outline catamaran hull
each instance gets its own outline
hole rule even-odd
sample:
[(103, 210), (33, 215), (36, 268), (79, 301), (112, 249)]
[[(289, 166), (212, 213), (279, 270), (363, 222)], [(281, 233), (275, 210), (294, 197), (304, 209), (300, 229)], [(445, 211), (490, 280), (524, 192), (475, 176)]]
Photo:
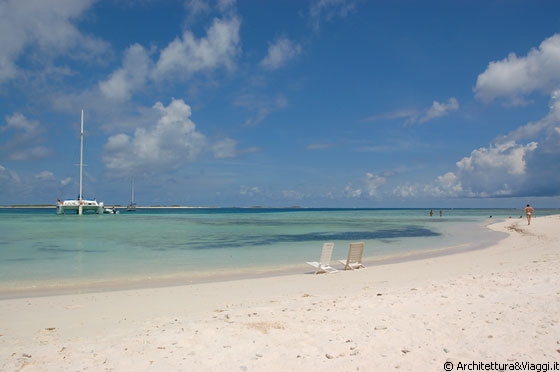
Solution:
[(82, 201), (74, 200), (66, 201), (57, 204), (57, 214), (83, 214), (88, 213), (103, 214), (104, 206), (102, 202), (83, 200)]

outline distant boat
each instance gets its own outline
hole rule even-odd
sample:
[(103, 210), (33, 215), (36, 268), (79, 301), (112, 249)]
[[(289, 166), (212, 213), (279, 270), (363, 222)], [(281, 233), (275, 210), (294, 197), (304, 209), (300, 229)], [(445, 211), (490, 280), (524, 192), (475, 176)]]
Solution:
[(80, 150), (79, 193), (77, 198), (61, 201), (57, 199), (56, 210), (57, 214), (65, 214), (69, 212), (81, 215), (84, 213), (92, 212), (98, 214), (102, 214), (104, 211), (104, 206), (103, 202), (97, 202), (97, 200), (88, 200), (83, 198), (82, 186), (83, 174), (83, 142), (84, 132), (83, 109), (81, 112), (81, 121), (80, 144)]
[(137, 211), (136, 210), (136, 205), (134, 201), (134, 178), (132, 178), (131, 183), (131, 201), (129, 205), (127, 206), (126, 211), (131, 212)]
[(119, 214), (119, 211), (113, 206), (112, 208), (106, 207), (104, 207), (103, 212), (105, 214)]

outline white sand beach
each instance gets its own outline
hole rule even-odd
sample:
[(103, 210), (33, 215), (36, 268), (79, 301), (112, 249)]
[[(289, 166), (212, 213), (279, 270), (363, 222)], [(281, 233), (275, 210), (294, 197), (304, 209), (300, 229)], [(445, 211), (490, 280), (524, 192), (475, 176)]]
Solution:
[[(302, 256), (302, 274), (295, 275), (135, 290), (10, 299), (0, 301), (0, 371), (355, 371), (411, 371), (480, 370), (481, 363), (493, 363), (535, 370), (560, 370), (560, 329), (560, 215), (534, 218), (528, 227), (525, 219), (512, 219), (492, 225), (493, 230), (508, 232), (509, 236), (490, 248), (331, 274), (312, 275)], [(335, 247), (339, 254), (346, 248)]]

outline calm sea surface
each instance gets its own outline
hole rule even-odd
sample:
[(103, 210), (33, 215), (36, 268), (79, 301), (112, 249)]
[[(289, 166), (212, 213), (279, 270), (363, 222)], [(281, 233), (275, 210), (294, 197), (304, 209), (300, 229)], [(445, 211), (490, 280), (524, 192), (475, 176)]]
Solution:
[[(431, 218), (426, 209), (261, 209), (227, 208), (205, 209), (139, 209), (135, 212), (120, 211), (117, 215), (56, 215), (54, 209), (0, 209), (0, 296), (21, 291), (55, 291), (98, 290), (131, 286), (147, 286), (159, 283), (183, 283), (241, 276), (269, 275), (273, 273), (308, 272), (312, 269), (304, 262), (318, 260), (323, 242), (335, 242), (333, 260), (345, 258), (349, 242), (365, 241), (365, 261), (372, 265), (391, 259), (400, 259), (435, 251), (473, 249), (487, 246), (504, 236), (484, 228), (490, 222), (510, 217), (518, 219), (523, 212), (519, 209), (447, 209), (440, 218), (438, 209)], [(539, 210), (537, 216), (549, 214), (558, 214), (558, 210)]]

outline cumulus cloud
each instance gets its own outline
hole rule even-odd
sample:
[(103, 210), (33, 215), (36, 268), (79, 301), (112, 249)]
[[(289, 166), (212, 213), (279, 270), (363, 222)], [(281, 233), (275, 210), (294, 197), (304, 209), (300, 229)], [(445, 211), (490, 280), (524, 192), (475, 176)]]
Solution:
[(359, 187), (357, 187), (352, 184), (349, 184), (345, 187), (344, 192), (345, 196), (349, 198), (358, 198), (362, 196), (362, 189)]
[(464, 193), (461, 181), (457, 175), (453, 172), (449, 172), (445, 174), (437, 177), (434, 184), (426, 186), (424, 190), (429, 194), (438, 197), (461, 197), (465, 196), (469, 197), (474, 196), (472, 193), (466, 194)]
[(103, 161), (109, 170), (128, 175), (142, 172), (157, 173), (179, 168), (186, 163), (195, 159), (203, 151), (206, 141), (205, 136), (196, 130), (196, 126), (191, 119), (191, 108), (181, 100), (173, 99), (167, 107), (158, 101), (152, 108), (160, 118), (149, 127), (137, 128), (132, 136), (122, 133), (111, 136), (104, 146), (104, 152)]
[(9, 130), (13, 130), (17, 132), (22, 132), (26, 136), (31, 136), (35, 135), (39, 127), (39, 122), (35, 120), (30, 120), (26, 118), (23, 114), (19, 113), (15, 113), (10, 116), (6, 116), (6, 125), (0, 127), (0, 132), (4, 132)]
[(7, 158), (14, 161), (24, 161), (45, 158), (52, 154), (52, 150), (40, 144), (43, 140), (43, 129), (38, 121), (34, 120), (30, 120), (20, 113), (15, 113), (5, 117), (6, 124), (0, 127), (0, 133), (3, 133), (0, 154), (0, 158)]
[(386, 178), (382, 176), (373, 174), (368, 172), (367, 174), (366, 172), (366, 178), (365, 182), (367, 186), (369, 196), (376, 196), (378, 188), (386, 183)]
[(457, 162), (457, 169), (437, 178), (434, 184), (426, 187), (426, 191), (432, 195), (478, 197), (521, 196), (556, 196), (560, 194), (560, 175), (557, 171), (560, 160), (560, 86), (560, 34), (555, 35), (543, 41), (537, 49), (532, 49), (524, 58), (512, 54), (500, 61), (490, 63), (487, 69), (479, 75), (474, 90), (477, 98), (486, 102), (499, 98), (505, 98), (514, 103), (522, 102), (524, 96), (536, 91), (550, 94), (550, 110), (546, 117), (534, 122), (530, 122), (493, 141), (489, 146), (473, 150), (470, 155)]
[[(99, 83), (99, 91), (106, 99), (120, 101), (129, 100), (133, 94), (145, 88), (148, 83), (168, 80), (185, 79), (198, 72), (210, 71), (221, 68), (233, 69), (235, 62), (235, 57), (238, 53), (240, 38), (239, 34), (240, 22), (238, 18), (232, 17), (226, 20), (215, 18), (205, 37), (197, 39), (191, 31), (185, 31), (181, 38), (177, 38), (161, 51), (156, 62), (152, 61), (149, 51), (139, 44), (133, 44), (124, 52), (122, 66), (116, 70), (105, 80)], [(185, 4), (189, 9), (193, 7), (199, 11), (204, 11), (204, 6), (195, 0)]]
[(367, 172), (362, 180), (359, 180), (354, 183), (348, 183), (343, 190), (343, 194), (348, 198), (377, 197), (379, 193), (379, 188), (387, 183), (387, 179), (386, 175)]
[(418, 190), (419, 186), (417, 185), (406, 184), (404, 185), (399, 185), (394, 188), (392, 194), (397, 197), (400, 198), (413, 198), (417, 196), (419, 191)]
[(456, 163), (456, 170), (438, 177), (432, 185), (426, 186), (425, 192), (433, 196), (458, 197), (490, 197), (513, 196), (555, 196), (560, 195), (560, 174), (557, 170), (560, 163), (560, 91), (552, 94), (549, 114), (541, 120), (524, 125), (509, 133), (494, 140), (489, 146), (473, 150), (470, 155), (463, 158)]
[(108, 79), (99, 83), (99, 88), (103, 95), (109, 99), (121, 101), (130, 99), (131, 95), (135, 92), (144, 87), (152, 64), (151, 60), (147, 51), (140, 44), (134, 44), (125, 51), (123, 61), (123, 67), (112, 73)]
[(232, 158), (237, 156), (237, 141), (227, 138), (217, 142), (212, 146), (212, 150), (216, 159)]
[(267, 54), (260, 64), (264, 68), (270, 70), (274, 70), (279, 68), (285, 65), (289, 61), (295, 58), (301, 54), (302, 49), (301, 45), (292, 41), (285, 37), (281, 37), (269, 46)]
[(108, 44), (98, 39), (84, 34), (76, 27), (75, 23), (95, 1), (91, 0), (54, 0), (50, 1), (36, 0), (21, 1), (17, 0), (5, 0), (0, 3), (0, 52), (0, 83), (16, 78), (23, 68), (17, 64), (18, 60), (30, 45), (36, 48), (43, 60), (59, 55), (63, 55), (74, 58), (86, 58), (91, 59), (103, 54), (108, 50)]
[(498, 98), (508, 99), (512, 104), (525, 102), (522, 97), (536, 91), (541, 91), (548, 94), (560, 86), (560, 34), (556, 34), (544, 40), (537, 49), (532, 49), (525, 57), (519, 57), (513, 53), (502, 60), (490, 62), (486, 70), (478, 76), (474, 89), (475, 95), (480, 101), (490, 102)]
[(433, 191), (439, 195), (477, 197), (504, 196), (509, 195), (514, 196), (519, 190), (525, 179), (527, 172), (527, 156), (538, 148), (538, 143), (521, 144), (511, 141), (505, 143), (493, 144), (486, 148), (481, 148), (473, 150), (470, 155), (457, 162), (457, 171), (448, 173), (436, 179), (436, 186)]
[(513, 175), (520, 175), (524, 174), (526, 169), (525, 156), (528, 151), (534, 151), (537, 147), (537, 142), (531, 142), (526, 145), (522, 145), (518, 144), (513, 141), (502, 143), (494, 144), (487, 148), (481, 148), (472, 151), (471, 156), (462, 159), (456, 164), (460, 171), (472, 173), (476, 171), (481, 171), (486, 174), (490, 170), (495, 170), (499, 169), (508, 174)]
[(162, 51), (154, 69), (153, 73), (155, 80), (163, 80), (175, 78), (186, 78), (196, 72), (211, 70), (221, 67), (232, 70), (235, 65), (235, 58), (239, 50), (240, 37), (239, 32), (241, 23), (238, 17), (232, 17), (226, 20), (215, 18), (213, 23), (209, 28), (205, 37), (197, 39), (193, 33), (187, 30), (183, 33), (182, 38), (177, 38), (173, 41)]
[(420, 123), (425, 123), (434, 119), (442, 117), (448, 115), (450, 111), (455, 111), (459, 109), (459, 104), (456, 98), (453, 97), (449, 99), (447, 103), (441, 103), (435, 100), (432, 105), (418, 121)]
[[(543, 119), (527, 123), (508, 133), (493, 140), (488, 146), (476, 149), (456, 163), (456, 169), (437, 177), (433, 183), (424, 186), (423, 193), (435, 197), (477, 197), (482, 198), (512, 196), (560, 196), (560, 174), (558, 170), (560, 157), (560, 33), (543, 41), (537, 49), (532, 49), (524, 58), (512, 54), (500, 61), (490, 63), (487, 69), (479, 75), (474, 91), (477, 98), (485, 102), (490, 102), (499, 98), (507, 99), (512, 103), (522, 103), (526, 95), (537, 91), (550, 95), (549, 113)], [(419, 187), (403, 187), (395, 189), (402, 197), (419, 195)], [(444, 112), (445, 108), (435, 104), (425, 117), (437, 117), (439, 112)], [(454, 103), (450, 100), (446, 108), (454, 108)]]

